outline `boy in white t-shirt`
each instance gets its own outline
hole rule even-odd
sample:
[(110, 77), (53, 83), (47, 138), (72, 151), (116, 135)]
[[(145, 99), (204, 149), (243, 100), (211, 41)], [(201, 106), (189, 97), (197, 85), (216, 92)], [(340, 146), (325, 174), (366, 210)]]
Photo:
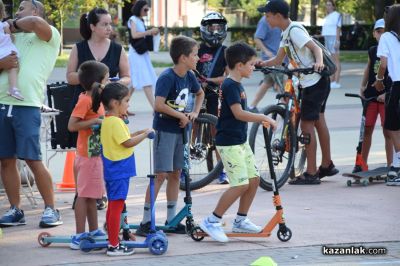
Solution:
[[(301, 129), (304, 135), (310, 136), (310, 143), (306, 145), (307, 167), (305, 172), (288, 183), (295, 185), (305, 185), (320, 184), (320, 178), (327, 176), (333, 176), (339, 172), (335, 167), (331, 159), (330, 146), (330, 138), (324, 115), (326, 102), (330, 92), (330, 82), (329, 77), (323, 76), (317, 73), (300, 76), (300, 83), (303, 88), (302, 106), (301, 113)], [(265, 6), (258, 8), (258, 11), (265, 13), (266, 18), (271, 27), (278, 27), (283, 31), (280, 46), (277, 55), (269, 60), (258, 62), (262, 66), (269, 66), (280, 65), (287, 54), (291, 65), (295, 68), (301, 68), (314, 67), (314, 71), (321, 72), (324, 68), (322, 51), (318, 46), (311, 38), (305, 28), (299, 23), (293, 22), (288, 18), (289, 10), (289, 5), (283, 0), (271, 0)], [(322, 160), (321, 165), (317, 171), (316, 163), (316, 152), (317, 144), (316, 140), (315, 129), (317, 130), (322, 153)]]
[(389, 7), (385, 10), (385, 32), (380, 38), (377, 51), (377, 55), (380, 59), (381, 63), (378, 69), (375, 82), (373, 85), (378, 91), (382, 91), (385, 89), (383, 81), (384, 79), (384, 74), (387, 68), (389, 76), (392, 81), (392, 85), (387, 94), (388, 95), (385, 100), (385, 114), (384, 129), (386, 129), (394, 146), (393, 161), (387, 175), (388, 176), (387, 185), (392, 186), (400, 186), (400, 36), (400, 25), (399, 21), (400, 13), (400, 4), (396, 4)]

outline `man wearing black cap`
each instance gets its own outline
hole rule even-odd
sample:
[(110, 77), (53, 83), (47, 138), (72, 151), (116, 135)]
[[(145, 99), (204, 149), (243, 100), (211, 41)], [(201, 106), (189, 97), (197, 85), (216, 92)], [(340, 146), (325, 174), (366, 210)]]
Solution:
[[(335, 167), (331, 159), (330, 148), (330, 137), (324, 115), (326, 102), (330, 92), (330, 83), (329, 78), (316, 73), (308, 75), (300, 75), (300, 83), (303, 89), (302, 107), (301, 114), (301, 129), (304, 135), (310, 136), (310, 142), (306, 147), (307, 167), (305, 172), (288, 183), (295, 185), (305, 185), (320, 184), (320, 178), (337, 174), (339, 172)], [(271, 0), (264, 6), (258, 8), (258, 11), (264, 13), (267, 20), (271, 27), (279, 27), (282, 31), (282, 36), (280, 46), (277, 55), (269, 60), (259, 62), (259, 66), (271, 66), (280, 65), (287, 55), (290, 63), (293, 68), (302, 68), (313, 67), (316, 72), (321, 72), (324, 68), (322, 51), (311, 38), (305, 28), (299, 22), (292, 22), (289, 18), (289, 4), (283, 0)], [(322, 153), (322, 160), (321, 165), (317, 171), (316, 162), (316, 151), (317, 147), (315, 129), (317, 130)]]

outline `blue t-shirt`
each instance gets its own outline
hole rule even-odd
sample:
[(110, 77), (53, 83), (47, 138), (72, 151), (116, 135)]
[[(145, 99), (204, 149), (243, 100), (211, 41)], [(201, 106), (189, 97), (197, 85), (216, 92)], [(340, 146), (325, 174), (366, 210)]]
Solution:
[(221, 104), (220, 107), (220, 112), (216, 128), (217, 128), (216, 141), (216, 146), (228, 146), (237, 145), (245, 143), (247, 139), (247, 135), (248, 123), (243, 121), (237, 120), (231, 110), (231, 106), (238, 103), (241, 104), (242, 109), (245, 110), (247, 109), (247, 98), (244, 89), (240, 83), (235, 81), (230, 78), (226, 78), (222, 84), (221, 88), (220, 97)]
[[(176, 111), (183, 112), (188, 109), (187, 106), (189, 103), (189, 97), (190, 93), (196, 94), (200, 90), (200, 85), (197, 80), (195, 76), (191, 71), (187, 72), (185, 76), (181, 77), (176, 74), (172, 68), (168, 68), (160, 75), (158, 79), (156, 84), (155, 97), (159, 96), (166, 98), (165, 103)], [(180, 133), (183, 131), (179, 126), (179, 120), (174, 118), (168, 117), (163, 117), (161, 113), (155, 112), (153, 123), (153, 129), (163, 131), (174, 133)]]
[[(279, 48), (281, 37), (281, 35), (282, 31), (278, 28), (277, 27), (271, 28), (266, 19), (264, 15), (259, 21), (257, 27), (254, 37), (261, 40), (266, 48), (271, 51), (274, 55), (276, 55)], [(262, 59), (265, 60), (269, 59), (263, 52), (262, 55)]]

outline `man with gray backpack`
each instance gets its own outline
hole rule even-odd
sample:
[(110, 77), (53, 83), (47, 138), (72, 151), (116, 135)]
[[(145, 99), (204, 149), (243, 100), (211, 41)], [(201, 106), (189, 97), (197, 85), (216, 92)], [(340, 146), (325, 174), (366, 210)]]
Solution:
[[(303, 88), (302, 96), (301, 121), (300, 126), (304, 136), (309, 136), (310, 142), (306, 146), (307, 167), (304, 173), (289, 182), (289, 184), (296, 185), (309, 185), (320, 184), (320, 179), (326, 176), (331, 176), (335, 175), (339, 172), (335, 167), (331, 159), (330, 144), (330, 136), (326, 123), (324, 113), (326, 104), (330, 91), (330, 83), (329, 76), (337, 70), (329, 62), (330, 59), (329, 54), (321, 45), (311, 38), (307, 31), (300, 23), (291, 21), (288, 16), (289, 12), (289, 5), (283, 0), (271, 0), (264, 6), (257, 8), (259, 12), (265, 13), (266, 18), (271, 27), (279, 27), (282, 31), (282, 36), (279, 50), (276, 56), (266, 61), (260, 61), (257, 65), (264, 66), (273, 66), (280, 65), (287, 55), (292, 68), (304, 68), (313, 67), (316, 73), (305, 75), (301, 74), (299, 79), (301, 87)], [(316, 139), (315, 128), (317, 131), (322, 153), (322, 162), (317, 170), (316, 155), (317, 144)]]

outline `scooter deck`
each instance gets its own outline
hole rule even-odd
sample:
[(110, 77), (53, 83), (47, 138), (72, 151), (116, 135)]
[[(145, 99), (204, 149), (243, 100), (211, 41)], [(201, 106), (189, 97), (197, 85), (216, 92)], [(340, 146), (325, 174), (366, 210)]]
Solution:
[[(72, 239), (72, 236), (61, 236), (51, 235), (51, 234), (47, 232), (43, 232), (38, 235), (38, 242), (42, 247), (46, 247), (53, 243), (67, 243), (67, 244), (71, 243)], [(108, 240), (108, 237), (106, 236), (102, 236), (104, 237), (94, 237), (92, 238), (96, 241), (104, 241)]]
[(378, 167), (378, 168), (366, 171), (353, 173), (344, 173), (343, 176), (348, 177), (350, 177), (354, 179), (354, 183), (350, 180), (347, 181), (347, 185), (350, 186), (353, 184), (360, 184), (366, 186), (370, 183), (374, 181), (379, 181), (386, 180), (388, 168), (386, 167)]

